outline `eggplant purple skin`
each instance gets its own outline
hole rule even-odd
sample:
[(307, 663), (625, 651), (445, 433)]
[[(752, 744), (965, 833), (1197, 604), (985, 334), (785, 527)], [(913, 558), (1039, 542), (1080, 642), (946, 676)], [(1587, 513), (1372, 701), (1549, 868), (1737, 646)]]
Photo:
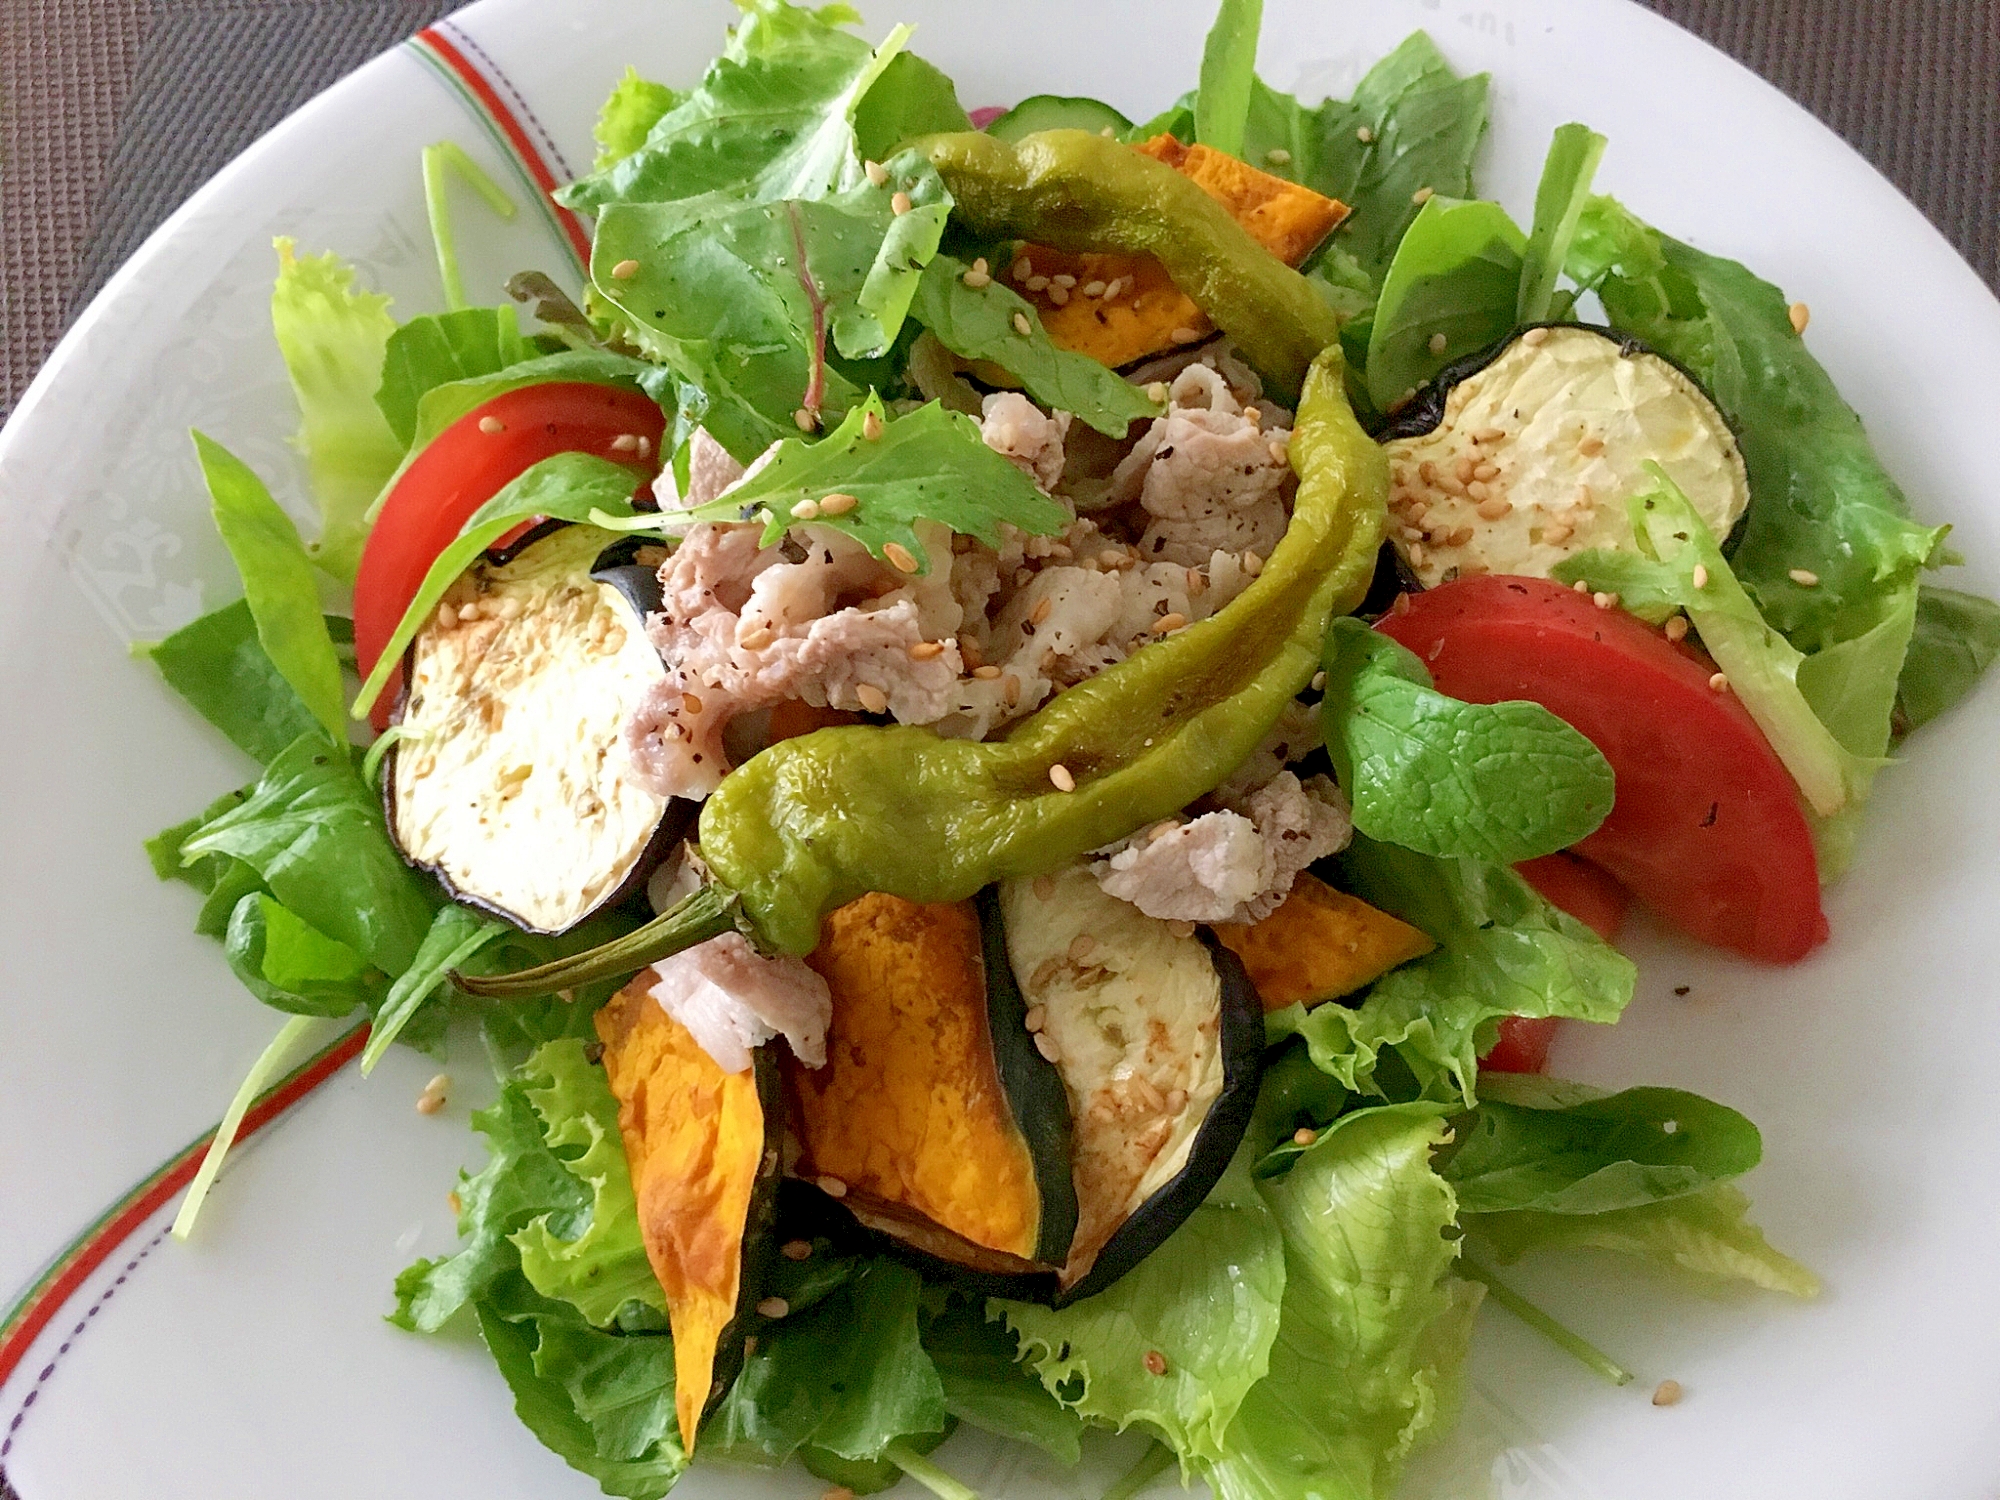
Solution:
[(1190, 1147), (1187, 1161), (1181, 1171), (1129, 1216), (1105, 1244), (1088, 1273), (1075, 1286), (1050, 1298), (1051, 1306), (1064, 1307), (1108, 1288), (1161, 1246), (1172, 1233), (1193, 1214), (1223, 1176), (1245, 1136), (1255, 1108), (1263, 1070), (1265, 1035), (1262, 1003), (1242, 963), (1205, 927), (1199, 933), (1221, 981), (1220, 1028), (1224, 1081)]
[[(676, 797), (668, 802), (659, 823), (625, 880), (573, 926), (638, 896), (656, 870), (693, 829), (700, 804)], [(642, 543), (624, 540), (601, 553), (591, 576), (612, 586), (635, 615), (642, 630), (647, 615), (664, 607), (657, 571), (628, 560)], [(522, 925), (516, 915), (459, 889), (440, 868), (409, 859), (396, 828), (395, 779), (399, 746), (391, 746), (384, 758), (380, 789), (390, 841), (405, 862), (435, 879), (450, 900), (506, 922), (520, 930), (542, 936), (558, 935)], [(482, 564), (504, 565), (530, 546), (572, 524), (564, 521), (548, 521), (532, 527), (505, 547), (490, 549), (482, 556)], [(401, 724), (414, 674), (415, 638), (405, 650), (398, 693), (388, 722), (393, 726)]]
[[(1637, 338), (1608, 326), (1573, 322), (1547, 321), (1518, 326), (1498, 341), (1443, 368), (1391, 417), (1375, 436), (1378, 443), (1427, 435), (1441, 425), (1450, 393), (1457, 384), (1483, 370), (1526, 333), (1535, 328), (1581, 331), (1598, 335), (1617, 345), (1621, 356), (1646, 355), (1677, 369), (1715, 410), (1740, 448), (1742, 431), (1698, 378), (1678, 361)], [(1747, 526), (1748, 506), (1719, 546), (1725, 557), (1732, 556)], [(1395, 592), (1421, 592), (1424, 587), (1396, 561), (1394, 573), (1401, 586), (1388, 594), (1391, 603)], [(1359, 614), (1379, 613), (1387, 604), (1376, 607), (1377, 596), (1386, 589), (1382, 569), (1379, 573)]]

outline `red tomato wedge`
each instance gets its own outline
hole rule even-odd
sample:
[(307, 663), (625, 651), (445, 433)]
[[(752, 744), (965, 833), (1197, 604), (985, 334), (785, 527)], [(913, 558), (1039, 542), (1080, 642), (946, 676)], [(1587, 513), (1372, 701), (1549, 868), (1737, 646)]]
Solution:
[[(1629, 904), (1631, 894), (1603, 869), (1569, 852), (1559, 852), (1517, 864), (1515, 869), (1545, 900), (1588, 926), (1607, 942), (1615, 940)], [(1499, 1024), (1499, 1038), (1491, 1051), (1479, 1060), (1482, 1068), (1496, 1072), (1535, 1073), (1544, 1070), (1560, 1018), (1504, 1017)]]
[(1560, 1018), (1507, 1016), (1499, 1020), (1499, 1036), (1495, 1046), (1478, 1062), (1483, 1070), (1507, 1073), (1538, 1073), (1544, 1070)]
[[(534, 464), (561, 452), (584, 452), (653, 473), (666, 419), (659, 405), (638, 391), (587, 382), (546, 382), (504, 393), (478, 406), (443, 431), (411, 461), (390, 489), (369, 532), (355, 582), (355, 640), (358, 668), (364, 679), (370, 673), (434, 562), (479, 507)], [(393, 677), (370, 714), (380, 730), (397, 693)]]
[(1591, 598), (1543, 579), (1482, 575), (1409, 597), (1377, 626), (1424, 659), (1440, 691), (1469, 702), (1538, 701), (1592, 740), (1614, 768), (1616, 803), (1602, 826), (1575, 847), (1679, 929), (1705, 942), (1770, 962), (1796, 962), (1827, 937), (1814, 848), (1795, 785), (1739, 701), (1708, 686), (1715, 669), (1709, 658), (1621, 611), (1597, 609)]

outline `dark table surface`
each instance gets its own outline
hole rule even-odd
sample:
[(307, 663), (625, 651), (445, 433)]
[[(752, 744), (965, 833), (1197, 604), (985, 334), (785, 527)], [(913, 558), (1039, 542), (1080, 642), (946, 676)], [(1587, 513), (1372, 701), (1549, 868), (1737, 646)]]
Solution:
[[(453, 7), (438, 0), (0, 0), (0, 417), (4, 417), (62, 332), (109, 275), (168, 213), (257, 136), (346, 72)], [(1648, 0), (1656, 9), (1735, 56), (1819, 116), (1863, 152), (1945, 233), (1988, 284), (2000, 290), (2000, 0)]]

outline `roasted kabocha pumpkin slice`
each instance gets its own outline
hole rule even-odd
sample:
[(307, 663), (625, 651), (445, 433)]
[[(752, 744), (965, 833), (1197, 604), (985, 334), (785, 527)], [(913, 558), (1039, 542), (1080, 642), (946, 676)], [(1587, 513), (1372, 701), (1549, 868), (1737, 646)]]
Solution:
[(635, 707), (668, 670), (644, 632), (645, 613), (660, 606), (657, 578), (644, 566), (600, 568), (601, 558), (621, 539), (589, 526), (560, 526), (472, 566), (412, 643), (404, 665), (405, 694), (395, 717), (401, 733), (390, 752), (384, 794), (389, 827), (406, 860), (435, 874), (454, 896), (534, 932), (559, 933), (639, 887), (686, 830), (694, 804), (657, 796), (630, 776), (621, 734)]
[(1007, 882), (999, 889), (1008, 953), (1036, 1030), (1038, 1046), (1062, 1075), (1073, 1122), (1073, 1171), (1078, 1203), (1078, 1228), (1059, 1275), (1059, 1301), (1073, 1301), (1106, 1287), (1158, 1247), (1202, 1201), (1225, 1170), (1244, 1134), (1256, 1099), (1264, 1039), (1262, 1006), (1239, 960), (1210, 937), (1158, 921), (1102, 891), (1088, 870), (1080, 866), (1038, 880)]
[(1283, 904), (1255, 924), (1223, 924), (1214, 929), (1217, 939), (1241, 960), (1268, 1013), (1299, 1004), (1310, 1006), (1355, 992), (1397, 966), (1431, 951), (1436, 943), (1424, 932), (1306, 873), (1301, 873)]
[(1069, 1252), (1078, 1214), (1070, 1167), (1070, 1128), (1063, 1084), (1026, 1027), (1024, 1003), (1008, 968), (993, 899), (927, 906), (875, 893), (832, 912), (809, 962), (829, 982), (833, 1003), (824, 1066), (813, 1070), (788, 1057), (785, 1069), (797, 1157), (792, 1173), (819, 1182), (867, 1226), (896, 1244), (990, 1277), (1046, 1279)]
[(782, 1090), (772, 1049), (761, 1049), (750, 1070), (727, 1074), (649, 994), (641, 977), (614, 996), (595, 1017), (607, 1076), (619, 1106), (619, 1122), (634, 1187), (641, 1235), (650, 1263), (664, 1291), (674, 1346), (676, 1414), (684, 1450), (693, 1452), (700, 1420), (738, 1374), (771, 1264), (782, 1136)]

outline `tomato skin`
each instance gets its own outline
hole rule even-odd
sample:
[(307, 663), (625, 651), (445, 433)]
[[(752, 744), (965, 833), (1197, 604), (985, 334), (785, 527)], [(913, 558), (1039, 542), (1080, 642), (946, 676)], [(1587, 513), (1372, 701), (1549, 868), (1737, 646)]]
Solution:
[[(506, 392), (478, 406), (443, 431), (410, 462), (386, 496), (364, 546), (355, 585), (355, 643), (359, 672), (370, 673), (434, 562), (477, 509), (532, 465), (561, 452), (582, 451), (651, 475), (664, 431), (666, 416), (657, 404), (638, 391), (588, 382), (545, 382)], [(371, 713), (380, 729), (396, 696), (393, 679)], [(496, 421), (499, 431), (483, 430)]]
[(1500, 1019), (1498, 1040), (1495, 1045), (1478, 1063), (1483, 1070), (1507, 1073), (1541, 1073), (1545, 1068), (1552, 1043), (1560, 1018), (1508, 1016)]
[(1465, 701), (1485, 703), (1524, 699), (1539, 702), (1591, 739), (1612, 765), (1617, 781), (1615, 805), (1602, 826), (1575, 847), (1681, 930), (1704, 942), (1772, 963), (1800, 960), (1828, 936), (1811, 834), (1793, 782), (1738, 699), (1708, 686), (1716, 667), (1707, 657), (1621, 611), (1596, 609), (1592, 598), (1543, 579), (1482, 575), (1409, 597), (1377, 625), (1424, 660), (1440, 690)]
[(1613, 942), (1622, 925), (1630, 900), (1630, 893), (1603, 869), (1566, 850), (1517, 864), (1514, 868), (1545, 900), (1586, 925), (1607, 942)]

